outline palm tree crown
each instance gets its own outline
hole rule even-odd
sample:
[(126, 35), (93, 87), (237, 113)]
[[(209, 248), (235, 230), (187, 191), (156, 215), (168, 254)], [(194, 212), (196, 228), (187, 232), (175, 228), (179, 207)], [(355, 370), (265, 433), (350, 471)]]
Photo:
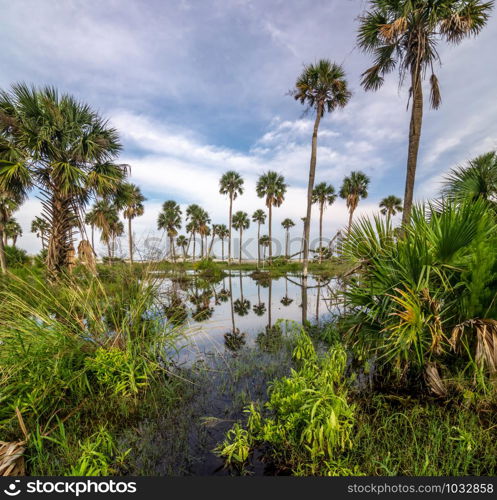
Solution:
[(370, 180), (367, 175), (360, 171), (354, 171), (347, 177), (344, 180), (340, 190), (340, 197), (346, 200), (346, 204), (349, 211), (349, 220), (348, 231), (350, 232), (353, 214), (357, 207), (360, 199), (368, 198), (368, 188)]
[(332, 112), (337, 109), (345, 107), (351, 97), (351, 93), (348, 88), (344, 70), (341, 66), (326, 59), (322, 59), (315, 64), (306, 65), (303, 71), (295, 83), (296, 88), (292, 93), (295, 99), (316, 110), (322, 117), (325, 111)]
[(317, 184), (313, 190), (312, 198), (312, 202), (321, 206), (325, 207), (334, 203), (336, 199), (335, 188), (331, 185), (326, 184), (325, 182), (320, 182), (322, 183)]
[(491, 201), (497, 201), (497, 152), (489, 152), (470, 160), (466, 166), (462, 166), (452, 169), (446, 177), (443, 188), (443, 194), (451, 199), (461, 200), (468, 198), (475, 200), (481, 198)]
[(395, 216), (397, 213), (402, 211), (402, 200), (394, 195), (389, 196), (382, 199), (379, 205), (381, 210), (380, 210), (383, 215), (387, 215), (388, 217)]
[(283, 220), (281, 224), (282, 224), (282, 227), (286, 230), (290, 229), (290, 228), (295, 226), (295, 224), (291, 219), (287, 218)]

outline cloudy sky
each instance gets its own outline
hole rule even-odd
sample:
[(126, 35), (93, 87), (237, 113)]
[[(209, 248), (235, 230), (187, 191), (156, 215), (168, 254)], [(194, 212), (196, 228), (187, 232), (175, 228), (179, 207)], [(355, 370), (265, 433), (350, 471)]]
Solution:
[[(124, 147), (121, 161), (132, 166), (132, 181), (138, 184), (148, 198), (145, 215), (135, 221), (135, 232), (140, 241), (156, 232), (156, 217), (163, 201), (174, 198), (183, 206), (197, 202), (209, 212), (214, 223), (227, 223), (227, 202), (218, 192), (218, 181), (224, 170), (235, 169), (245, 177), (246, 193), (236, 202), (235, 209), (251, 212), (264, 206), (253, 190), (258, 176), (271, 168), (284, 175), (290, 187), (284, 205), (275, 211), (276, 236), (280, 235), (280, 222), (288, 216), (298, 223), (295, 234), (302, 228), (313, 116), (304, 114), (304, 108), (288, 95), (304, 65), (326, 57), (343, 65), (354, 96), (345, 110), (327, 116), (322, 123), (318, 155), (317, 182), (327, 181), (339, 189), (343, 176), (359, 168), (371, 177), (370, 196), (360, 204), (359, 213), (373, 213), (382, 197), (390, 194), (403, 195), (408, 129), (407, 88), (398, 89), (396, 74), (392, 74), (378, 93), (365, 93), (360, 87), (360, 75), (370, 62), (355, 46), (358, 17), (368, 4), (362, 0), (183, 0), (0, 0), (2, 16), (0, 67), (0, 88), (7, 88), (16, 81), (53, 85), (93, 105), (119, 129)], [(497, 24), (495, 15), (477, 39), (469, 39), (456, 47), (439, 46), (443, 65), (438, 71), (444, 104), (437, 112), (426, 109), (415, 197), (419, 200), (436, 195), (445, 171), (469, 158), (497, 147), (497, 70), (496, 61)], [(33, 195), (16, 216), (25, 229), (20, 244), (30, 252), (38, 251), (39, 242), (29, 231), (30, 220), (39, 212), (39, 203)], [(347, 221), (345, 202), (339, 199), (325, 214), (324, 232), (332, 234)]]

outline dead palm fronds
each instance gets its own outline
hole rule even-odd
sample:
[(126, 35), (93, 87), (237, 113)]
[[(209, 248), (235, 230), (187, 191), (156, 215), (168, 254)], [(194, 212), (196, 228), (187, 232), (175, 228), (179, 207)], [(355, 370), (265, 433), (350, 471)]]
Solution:
[(492, 319), (470, 319), (454, 327), (450, 341), (451, 345), (454, 350), (458, 349), (466, 332), (472, 332), (476, 334), (475, 362), (481, 366), (485, 366), (492, 373), (497, 372), (497, 321)]
[(94, 250), (89, 241), (83, 239), (78, 246), (78, 257), (81, 263), (87, 267), (92, 273), (92, 274), (96, 275), (96, 267)]
[(25, 475), (24, 459), (23, 455), (25, 450), (25, 441), (15, 442), (6, 442), (0, 441), (0, 476), (21, 476)]

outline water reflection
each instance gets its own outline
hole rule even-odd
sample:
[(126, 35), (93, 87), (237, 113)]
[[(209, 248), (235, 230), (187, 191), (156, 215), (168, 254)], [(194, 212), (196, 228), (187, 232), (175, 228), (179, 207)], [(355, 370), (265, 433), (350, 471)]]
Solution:
[(315, 323), (335, 312), (336, 308), (330, 298), (334, 295), (337, 286), (335, 280), (314, 277), (304, 278), (299, 275), (287, 275), (280, 278), (270, 278), (267, 273), (259, 273), (233, 272), (221, 280), (215, 281), (194, 275), (193, 273), (164, 278), (161, 287), (161, 300), (164, 313), (171, 326), (182, 326), (186, 328), (189, 347), (183, 351), (182, 359), (196, 358), (199, 353), (216, 352), (226, 349), (235, 352), (245, 346), (257, 344), (263, 350), (270, 351), (276, 348), (281, 341), (285, 326), (276, 321), (280, 319)]

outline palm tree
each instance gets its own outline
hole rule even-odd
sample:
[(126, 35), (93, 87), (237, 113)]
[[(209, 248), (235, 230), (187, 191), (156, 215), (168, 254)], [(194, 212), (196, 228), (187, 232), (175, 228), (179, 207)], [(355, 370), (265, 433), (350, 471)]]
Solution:
[(229, 228), (228, 251), (228, 265), (230, 264), (231, 260), (232, 225), (232, 212), (233, 202), (238, 196), (243, 194), (243, 188), (244, 180), (236, 171), (228, 171), (220, 178), (220, 194), (228, 195), (229, 199)]
[(259, 238), (259, 244), (263, 249), (263, 263), (265, 262), (266, 254), (266, 248), (270, 247), (270, 243), (271, 241), (269, 236), (268, 235), (264, 235)]
[(111, 225), (118, 217), (117, 211), (114, 205), (111, 204), (107, 198), (96, 202), (86, 216), (84, 221), (92, 226), (92, 243), (93, 251), (95, 252), (93, 239), (94, 227), (98, 228), (101, 232), (101, 240), (107, 244), (109, 258), (111, 255), (111, 250), (110, 246), (111, 236)]
[(241, 265), (242, 259), (242, 243), (243, 231), (248, 229), (250, 225), (250, 221), (249, 217), (247, 213), (242, 211), (237, 211), (233, 216), (232, 225), (235, 230), (239, 230), (240, 239), (239, 246), (239, 262)]
[(256, 189), (257, 195), (261, 198), (265, 197), (265, 202), (269, 212), (269, 237), (270, 241), (269, 248), (269, 260), (272, 261), (272, 206), (280, 207), (283, 202), (287, 187), (283, 176), (273, 171), (268, 171), (267, 173), (260, 176), (257, 182)]
[(222, 261), (224, 261), (224, 240), (228, 237), (229, 233), (229, 231), (226, 225), (222, 224), (217, 226), (217, 234), (221, 241), (222, 247)]
[[(201, 237), (201, 257), (205, 258), (207, 251), (207, 238), (211, 232), (209, 227), (211, 220), (208, 214), (204, 209), (200, 209), (196, 214), (196, 218), (198, 230), (198, 232)], [(205, 244), (203, 243), (205, 239)]]
[[(262, 224), (265, 224), (266, 219), (266, 215), (264, 211), (262, 209), (258, 209), (253, 213), (252, 218), (253, 222), (258, 224), (257, 238), (257, 242), (259, 242), (260, 238), (260, 228)], [(260, 265), (260, 256), (261, 258), (260, 251), (260, 246), (258, 243), (258, 268)]]
[(183, 255), (183, 261), (186, 261), (187, 256), (186, 254), (186, 250), (188, 243), (188, 239), (183, 235), (179, 235), (176, 239), (176, 243), (177, 247), (182, 249)]
[(319, 206), (320, 219), (319, 220), (319, 262), (322, 263), (322, 249), (323, 245), (322, 240), (322, 229), (323, 213), (326, 207), (331, 205), (335, 202), (336, 198), (335, 189), (331, 184), (329, 185), (324, 182), (320, 182), (322, 183), (317, 184), (313, 191), (312, 198), (312, 203), (317, 203)]
[(31, 232), (36, 234), (37, 238), (41, 238), (42, 248), (44, 251), (46, 247), (46, 236), (49, 230), (49, 223), (44, 219), (38, 216), (36, 216), (33, 220), (31, 224)]
[(128, 183), (123, 183), (118, 189), (114, 199), (115, 199), (115, 203), (119, 210), (123, 210), (123, 217), (128, 220), (128, 242), (130, 263), (133, 264), (133, 249), (134, 251), (132, 228), (132, 220), (137, 217), (144, 215), (144, 203), (146, 199), (141, 192), (140, 188), (134, 184)]
[(180, 206), (173, 200), (169, 200), (163, 203), (162, 210), (159, 214), (157, 224), (158, 230), (165, 230), (169, 239), (170, 255), (174, 261), (175, 258), (174, 239), (177, 235), (182, 223), (182, 212)]
[(0, 192), (0, 267), (3, 274), (7, 273), (7, 266), (5, 254), (5, 241), (7, 226), (12, 216), (13, 212), (17, 210), (21, 202), (21, 198), (15, 196), (10, 192), (2, 190)]
[(497, 201), (497, 152), (489, 152), (470, 160), (466, 166), (460, 166), (451, 170), (445, 179), (443, 190), (443, 194), (451, 199), (462, 201), (464, 199), (469, 198), (475, 200), (479, 198), (494, 202)]
[(340, 197), (346, 200), (346, 204), (349, 211), (348, 233), (350, 233), (352, 222), (353, 214), (357, 207), (360, 199), (368, 198), (368, 187), (370, 180), (362, 171), (353, 171), (349, 176), (344, 179), (340, 192)]
[(23, 232), (21, 225), (17, 221), (14, 217), (11, 217), (7, 223), (4, 228), (5, 243), (7, 243), (8, 239), (12, 239), (12, 246), (16, 248), (17, 239), (22, 236)]
[[(122, 236), (124, 233), (124, 225), (119, 219), (117, 212), (116, 213), (116, 217), (112, 218), (109, 224), (109, 235), (110, 245), (111, 251), (110, 258), (113, 259), (115, 258), (115, 254), (116, 238)], [(109, 241), (107, 241), (108, 246), (109, 245)]]
[(321, 60), (317, 63), (306, 66), (296, 82), (296, 88), (293, 94), (294, 98), (311, 109), (315, 109), (316, 113), (312, 138), (312, 144), (307, 195), (307, 209), (304, 230), (304, 240), (303, 273), (307, 276), (308, 270), (310, 227), (311, 222), (312, 200), (317, 158), (317, 140), (320, 121), (326, 111), (330, 113), (340, 108), (344, 108), (351, 98), (351, 93), (348, 89), (344, 71), (341, 66), (326, 60)]
[(287, 218), (286, 218), (281, 223), (283, 227), (286, 231), (285, 249), (285, 253), (287, 260), (289, 257), (289, 232), (290, 228), (295, 226), (295, 224), (291, 219)]
[(90, 199), (96, 195), (103, 196), (115, 191), (127, 174), (127, 166), (114, 163), (121, 149), (117, 131), (87, 105), (68, 95), (60, 95), (53, 86), (40, 89), (17, 83), (11, 89), (0, 93), (0, 190), (23, 194), (35, 187), (45, 198), (43, 208), (45, 218), (51, 222), (48, 246), (47, 267), (51, 275), (56, 277), (68, 267), (73, 249), (73, 227), (82, 227), (82, 211)]
[[(199, 217), (203, 209), (197, 204), (192, 204), (187, 207), (186, 212), (186, 219), (188, 223), (186, 226), (186, 231), (190, 234), (190, 243), (193, 238), (193, 261), (195, 261), (196, 255), (196, 234), (199, 229)], [(188, 249), (190, 244), (189, 242)]]
[(422, 80), (429, 72), (431, 88), (430, 101), (432, 109), (438, 109), (441, 103), (441, 97), (438, 80), (433, 70), (434, 64), (441, 61), (436, 47), (441, 40), (458, 45), (465, 37), (477, 35), (485, 25), (489, 17), (493, 2), (483, 2), (479, 0), (426, 0), (414, 1), (384, 0), (371, 0), (371, 8), (360, 20), (358, 43), (363, 50), (374, 57), (374, 65), (362, 74), (362, 86), (367, 90), (376, 90), (382, 86), (385, 75), (394, 70), (399, 71), (400, 85), (408, 75), (410, 80), (409, 101), (412, 100), (404, 202), (402, 223), (406, 224), (410, 220), (423, 114), (423, 101)]
[(387, 216), (388, 219), (395, 215), (403, 210), (402, 204), (402, 200), (394, 195), (389, 195), (381, 200), (379, 205), (381, 210), (380, 210), (382, 214)]

